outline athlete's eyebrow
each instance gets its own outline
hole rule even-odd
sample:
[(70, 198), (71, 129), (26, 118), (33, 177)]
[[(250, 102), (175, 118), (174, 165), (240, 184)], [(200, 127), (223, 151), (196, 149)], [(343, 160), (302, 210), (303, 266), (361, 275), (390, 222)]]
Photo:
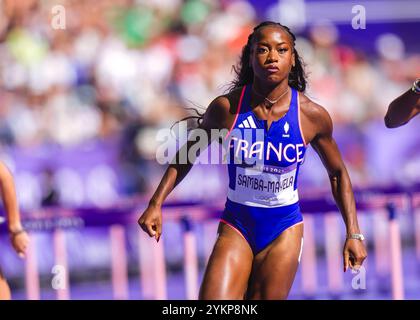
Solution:
[[(259, 41), (258, 40), (257, 45), (263, 45), (269, 47), (270, 45), (268, 42), (264, 41)], [(280, 42), (276, 44), (277, 46), (285, 44), (287, 44), (287, 42), (286, 42), (282, 41), (284, 42)]]

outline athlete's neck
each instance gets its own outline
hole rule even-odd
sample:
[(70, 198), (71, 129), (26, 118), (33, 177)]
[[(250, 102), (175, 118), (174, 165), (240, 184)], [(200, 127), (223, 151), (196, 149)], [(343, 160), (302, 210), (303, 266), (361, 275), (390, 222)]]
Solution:
[(287, 93), (289, 87), (288, 83), (288, 79), (286, 79), (280, 83), (276, 85), (268, 85), (259, 81), (255, 78), (252, 85), (253, 92), (257, 94), (257, 100), (264, 100), (264, 96), (270, 100), (276, 101), (276, 105), (280, 105), (284, 104), (288, 101), (289, 97)]

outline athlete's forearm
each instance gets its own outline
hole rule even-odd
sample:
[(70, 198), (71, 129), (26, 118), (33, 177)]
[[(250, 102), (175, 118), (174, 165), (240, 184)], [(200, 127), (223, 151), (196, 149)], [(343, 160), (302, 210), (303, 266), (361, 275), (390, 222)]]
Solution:
[(196, 158), (191, 159), (187, 159), (187, 163), (183, 163), (180, 159), (182, 159), (181, 154), (188, 154), (188, 150), (193, 144), (192, 142), (188, 142), (177, 152), (173, 160), (165, 172), (158, 187), (150, 200), (149, 205), (156, 206), (161, 206), (166, 198), (171, 192), (185, 177), (188, 173), (192, 167)]
[(394, 128), (402, 125), (406, 123), (413, 117), (420, 112), (420, 95), (415, 93), (411, 89), (406, 92), (397, 98), (389, 104), (388, 110), (385, 117), (385, 123), (388, 128)]
[(9, 230), (12, 231), (20, 230), (22, 228), (21, 223), (19, 209), (16, 194), (15, 187), (12, 174), (10, 172), (4, 164), (0, 163), (0, 186), (1, 196), (6, 214), (8, 225)]
[(358, 224), (356, 210), (354, 195), (350, 179), (346, 169), (344, 168), (330, 175), (330, 181), (333, 195), (337, 205), (342, 215), (346, 228), (347, 234), (360, 233), (360, 229)]
[(171, 164), (167, 169), (161, 180), (161, 181), (158, 187), (150, 200), (149, 205), (156, 206), (161, 206), (167, 197), (171, 192), (185, 177), (193, 165), (175, 165)]

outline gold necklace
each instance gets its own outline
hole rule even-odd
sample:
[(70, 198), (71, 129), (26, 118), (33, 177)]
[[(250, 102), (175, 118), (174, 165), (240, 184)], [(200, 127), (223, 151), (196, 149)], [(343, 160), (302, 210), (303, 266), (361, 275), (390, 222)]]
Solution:
[(281, 99), (284, 95), (288, 93), (289, 89), (289, 86), (285, 91), (285, 92), (280, 95), (277, 99), (273, 100), (271, 100), (263, 95), (257, 92), (253, 86), (252, 88), (254, 92), (255, 93), (261, 97), (265, 98), (264, 99), (264, 103), (267, 108), (270, 108)]

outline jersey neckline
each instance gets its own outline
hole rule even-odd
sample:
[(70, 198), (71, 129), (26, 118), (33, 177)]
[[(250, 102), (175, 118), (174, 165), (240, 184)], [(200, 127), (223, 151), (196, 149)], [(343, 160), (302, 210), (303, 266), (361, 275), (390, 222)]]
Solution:
[(291, 90), (291, 98), (289, 103), (289, 107), (285, 113), (279, 119), (275, 120), (272, 121), (270, 126), (268, 129), (268, 120), (266, 119), (260, 119), (256, 114), (251, 106), (250, 101), (251, 103), (251, 94), (252, 84), (247, 84), (245, 90), (245, 98), (243, 102), (245, 105), (245, 110), (247, 110), (247, 112), (250, 112), (252, 116), (258, 123), (263, 124), (263, 127), (266, 132), (266, 133), (270, 132), (274, 124), (275, 125), (276, 125), (281, 121), (287, 117), (290, 113), (293, 106), (296, 102), (298, 98), (296, 95), (295, 89), (289, 86)]

